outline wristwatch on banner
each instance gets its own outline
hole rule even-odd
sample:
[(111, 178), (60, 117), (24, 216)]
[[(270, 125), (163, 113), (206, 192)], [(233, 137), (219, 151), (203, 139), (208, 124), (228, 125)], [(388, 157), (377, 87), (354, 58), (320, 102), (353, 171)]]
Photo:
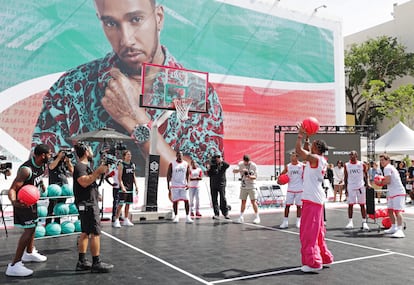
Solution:
[(137, 124), (134, 128), (131, 134), (131, 138), (135, 140), (138, 143), (144, 143), (150, 140), (150, 133), (151, 129), (152, 121), (147, 122), (149, 123), (143, 124)]

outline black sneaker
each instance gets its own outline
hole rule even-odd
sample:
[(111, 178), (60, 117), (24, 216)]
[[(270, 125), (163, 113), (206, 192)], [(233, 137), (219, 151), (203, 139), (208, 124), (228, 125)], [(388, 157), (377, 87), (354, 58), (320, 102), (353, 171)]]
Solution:
[(224, 215), (225, 219), (230, 219), (229, 215), (225, 215), (225, 217)]
[(107, 264), (103, 262), (99, 262), (97, 263), (92, 265), (91, 270), (92, 273), (106, 273), (110, 272), (110, 271), (114, 266), (111, 264)]
[(92, 266), (91, 262), (90, 262), (86, 259), (82, 262), (83, 261), (78, 261), (76, 267), (76, 271), (85, 271), (90, 270)]

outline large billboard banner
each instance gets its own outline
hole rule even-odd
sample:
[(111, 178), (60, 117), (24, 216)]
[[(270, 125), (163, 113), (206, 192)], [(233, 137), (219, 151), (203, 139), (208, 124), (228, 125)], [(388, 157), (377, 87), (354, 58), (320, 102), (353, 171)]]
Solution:
[[(159, 0), (149, 13), (145, 12), (151, 1), (124, 1), (137, 3), (140, 13), (124, 22), (119, 15), (128, 9), (127, 5), (119, 5), (113, 10), (108, 10), (109, 5), (98, 5), (105, 0), (72, 0), (12, 1), (0, 0), (3, 10), (0, 20), (0, 71), (0, 152), (18, 162), (26, 159), (33, 144), (43, 142), (52, 145), (55, 151), (72, 143), (69, 137), (100, 128), (109, 127), (129, 136), (139, 131), (138, 126), (148, 122), (159, 122), (158, 131), (163, 146), (157, 147), (160, 155), (161, 175), (165, 174), (166, 163), (176, 156), (168, 153), (179, 149), (203, 166), (212, 154), (221, 153), (230, 164), (236, 164), (246, 152), (251, 156), (252, 160), (272, 174), (273, 164), (274, 125), (292, 125), (308, 116), (317, 117), (321, 125), (344, 125), (345, 119), (343, 85), (343, 53), (340, 23), (316, 18), (314, 14), (304, 15), (248, 0), (231, 1), (193, 0)], [(156, 63), (208, 73), (209, 83), (207, 104), (208, 110), (205, 114), (192, 114), (185, 123), (176, 122), (176, 115), (156, 110), (140, 110), (135, 98), (130, 99), (132, 118), (122, 116), (121, 102), (110, 102), (110, 96), (111, 82), (123, 84), (126, 78), (131, 80), (130, 87), (139, 89), (132, 80), (138, 76), (127, 64), (140, 59), (152, 44), (154, 53), (146, 59)], [(135, 139), (125, 143), (132, 151), (139, 175), (143, 175), (147, 146)], [(125, 48), (128, 37), (135, 40), (130, 47)], [(141, 38), (139, 29), (147, 29), (145, 39)], [(102, 144), (92, 143), (96, 150), (102, 149)], [(121, 75), (114, 74), (114, 68), (121, 71)], [(125, 37), (117, 43), (116, 36)], [(154, 31), (154, 35), (148, 37), (149, 31)]]

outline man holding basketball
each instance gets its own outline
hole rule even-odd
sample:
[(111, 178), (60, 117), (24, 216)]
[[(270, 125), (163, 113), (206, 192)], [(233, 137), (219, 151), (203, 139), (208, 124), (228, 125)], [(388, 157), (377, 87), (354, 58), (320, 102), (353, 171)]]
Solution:
[(37, 202), (34, 205), (28, 206), (17, 199), (19, 190), (26, 185), (33, 185), (40, 188), (45, 191), (43, 183), (43, 176), (45, 168), (45, 164), (51, 159), (51, 150), (49, 146), (44, 144), (40, 144), (35, 147), (33, 157), (21, 165), (13, 182), (8, 192), (8, 196), (13, 206), (14, 216), (14, 226), (25, 229), (19, 240), (14, 258), (11, 264), (9, 262), (6, 272), (7, 276), (23, 277), (33, 275), (33, 270), (26, 268), (22, 262), (43, 262), (47, 260), (47, 257), (38, 253), (34, 246), (35, 229), (37, 225), (38, 214), (37, 213)]
[[(200, 165), (208, 159), (209, 155), (223, 152), (223, 122), (222, 109), (217, 95), (212, 86), (208, 88), (207, 113), (193, 113), (188, 121), (180, 122), (175, 113), (155, 109), (139, 108), (139, 94), (141, 94), (141, 68), (143, 63), (150, 63), (179, 69), (184, 68), (160, 42), (160, 36), (164, 23), (164, 8), (160, 5), (156, 5), (155, 0), (95, 0), (96, 14), (101, 22), (105, 34), (113, 50), (103, 58), (84, 64), (65, 73), (50, 89), (43, 100), (43, 107), (33, 134), (33, 144), (41, 142), (55, 143), (59, 146), (71, 146), (69, 140), (71, 136), (105, 127), (112, 128), (133, 138), (135, 142), (127, 142), (125, 146), (132, 151), (132, 156), (137, 167), (137, 174), (143, 177), (144, 171), (143, 163), (149, 154), (150, 138), (148, 129), (157, 121), (158, 131), (156, 138), (155, 150), (160, 156), (160, 176), (166, 176), (169, 162), (175, 159), (174, 149), (180, 149), (187, 153)], [(153, 94), (158, 77), (145, 78), (145, 86), (151, 86), (145, 93)], [(209, 130), (208, 137), (204, 131), (206, 125)], [(98, 145), (94, 144), (94, 150), (98, 150)]]

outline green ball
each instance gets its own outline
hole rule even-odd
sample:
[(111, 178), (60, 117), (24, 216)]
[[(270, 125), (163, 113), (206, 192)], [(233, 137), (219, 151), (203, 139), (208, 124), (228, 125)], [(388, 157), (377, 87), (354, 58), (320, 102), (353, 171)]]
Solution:
[(37, 238), (44, 237), (46, 233), (46, 231), (45, 227), (41, 225), (37, 225), (35, 231), (35, 238)]
[(62, 192), (61, 193), (62, 196), (73, 196), (73, 191), (72, 187), (68, 184), (64, 184), (61, 188)]
[(67, 215), (69, 214), (69, 205), (64, 203), (59, 203), (54, 206), (53, 211), (54, 215), (58, 216)]
[(48, 197), (54, 197), (61, 196), (62, 192), (62, 190), (60, 186), (56, 184), (52, 184), (47, 187), (47, 190), (48, 194), (47, 192)]
[(75, 232), (81, 232), (81, 222), (82, 221), (78, 220), (74, 222), (75, 230)]
[(74, 233), (75, 229), (75, 225), (71, 222), (69, 221), (65, 221), (61, 223), (61, 233), (63, 234), (67, 234)]
[(69, 214), (77, 214), (79, 213), (77, 207), (75, 206), (77, 205), (73, 203), (69, 205)]
[(38, 205), (37, 207), (38, 217), (46, 217), (48, 213), (48, 210), (46, 206), (40, 206)]
[(55, 222), (51, 223), (50, 222), (47, 226), (46, 224), (46, 235), (49, 236), (53, 236), (60, 235), (61, 233), (61, 225)]

